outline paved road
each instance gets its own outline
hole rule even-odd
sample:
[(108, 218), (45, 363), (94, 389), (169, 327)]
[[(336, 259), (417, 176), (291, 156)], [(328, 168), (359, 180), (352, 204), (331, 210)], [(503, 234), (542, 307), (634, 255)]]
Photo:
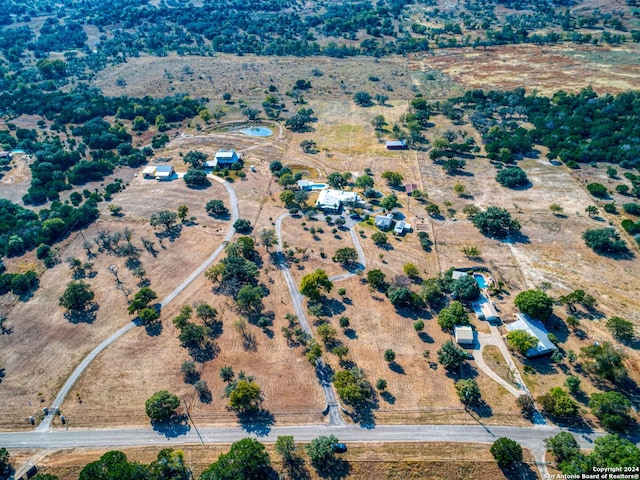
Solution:
[[(239, 211), (237, 198), (235, 192), (229, 183), (218, 177), (211, 175), (209, 177), (223, 185), (228, 192), (231, 209), (231, 220), (229, 229), (221, 245), (193, 272), (175, 289), (165, 298), (160, 303), (161, 307), (164, 307), (174, 299), (217, 258), (224, 249), (227, 242), (231, 239), (235, 232), (235, 230), (232, 225), (239, 217)], [(137, 325), (133, 320), (101, 343), (90, 352), (75, 369), (66, 381), (57, 395), (50, 407), (50, 412), (55, 412), (56, 409), (60, 408), (64, 400), (78, 379), (91, 363), (102, 351), (119, 338)], [(39, 432), (43, 432), (50, 429), (54, 414), (50, 413), (42, 421), (35, 430)]]
[[(278, 243), (276, 249), (278, 266), (282, 272), (289, 291), (293, 307), (301, 327), (303, 331), (313, 336), (313, 332), (308, 321), (303, 305), (303, 299), (291, 274), (288, 264), (284, 258), (281, 232), (282, 226), (282, 221), (290, 215), (286, 212), (280, 215), (276, 218), (275, 227)], [(326, 399), (329, 417), (329, 425), (344, 425), (345, 423), (340, 413), (340, 406), (332, 386), (330, 376), (327, 368), (321, 357), (316, 364), (316, 372)]]
[[(72, 448), (116, 448), (151, 445), (159, 449), (168, 446), (191, 444), (228, 444), (249, 436), (255, 437), (266, 443), (275, 442), (279, 435), (292, 435), (298, 442), (307, 442), (321, 435), (334, 435), (340, 440), (346, 442), (393, 442), (428, 441), (493, 443), (497, 438), (507, 437), (530, 449), (534, 454), (538, 468), (542, 471), (544, 455), (544, 439), (566, 430), (544, 426), (526, 427), (512, 427), (480, 425), (380, 425), (368, 430), (355, 425), (343, 426), (316, 425), (273, 427), (265, 435), (259, 436), (248, 433), (239, 427), (199, 427), (197, 432), (193, 428), (180, 435), (164, 435), (151, 429), (103, 430), (58, 430), (47, 432), (0, 433), (0, 444), (7, 448), (21, 448), (54, 450)], [(593, 441), (604, 434), (573, 431), (576, 439), (582, 448), (588, 449), (593, 448)]]

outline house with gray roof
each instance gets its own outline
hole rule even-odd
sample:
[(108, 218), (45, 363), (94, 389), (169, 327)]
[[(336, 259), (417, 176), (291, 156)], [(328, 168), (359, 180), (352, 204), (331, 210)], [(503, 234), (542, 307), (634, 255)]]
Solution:
[(517, 321), (514, 322), (506, 326), (507, 330), (510, 332), (518, 330), (522, 330), (535, 337), (538, 339), (538, 345), (528, 350), (525, 356), (529, 358), (550, 354), (558, 349), (548, 338), (549, 333), (541, 322), (532, 319), (527, 315), (523, 313), (517, 313), (516, 315)]

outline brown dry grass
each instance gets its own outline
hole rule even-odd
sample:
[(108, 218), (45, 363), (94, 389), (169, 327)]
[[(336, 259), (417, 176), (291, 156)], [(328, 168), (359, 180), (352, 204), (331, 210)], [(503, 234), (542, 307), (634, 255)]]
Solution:
[[(390, 444), (378, 443), (350, 443), (348, 452), (340, 456), (350, 467), (348, 479), (376, 480), (401, 478), (408, 480), (440, 479), (463, 480), (471, 478), (487, 478), (504, 479), (508, 478), (498, 467), (489, 451), (489, 445), (483, 444), (461, 443), (452, 444), (407, 442)], [(105, 452), (101, 451), (76, 449), (59, 451), (48, 455), (38, 462), (41, 471), (59, 476), (60, 480), (69, 480), (77, 478), (82, 467), (88, 463), (96, 460)], [(205, 446), (189, 445), (182, 448), (188, 465), (196, 476), (221, 454), (228, 451), (229, 445), (209, 445)], [(149, 463), (155, 460), (158, 450), (154, 448), (131, 448), (122, 450), (130, 461)], [(311, 466), (302, 446), (298, 444), (298, 452), (305, 461), (305, 468), (309, 474), (309, 478), (315, 480), (321, 478)], [(271, 444), (267, 444), (266, 449), (270, 456), (274, 468), (280, 473), (284, 470), (279, 457)], [(524, 450), (524, 459), (531, 472), (537, 472), (533, 458), (529, 450)]]

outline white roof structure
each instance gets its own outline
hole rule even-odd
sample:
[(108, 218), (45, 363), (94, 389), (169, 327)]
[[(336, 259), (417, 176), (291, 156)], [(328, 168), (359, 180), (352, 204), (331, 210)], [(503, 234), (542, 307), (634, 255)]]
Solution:
[(542, 323), (532, 319), (527, 315), (523, 313), (517, 313), (516, 315), (517, 321), (510, 324), (506, 327), (509, 332), (517, 330), (522, 330), (537, 338), (538, 340), (538, 345), (530, 349), (526, 353), (525, 357), (535, 357), (551, 353), (558, 348), (548, 339), (548, 332)]
[(158, 165), (155, 169), (155, 174), (156, 178), (168, 178), (172, 176), (174, 171), (172, 166), (170, 165)]
[(474, 342), (474, 334), (473, 329), (469, 326), (454, 326), (454, 336), (457, 343), (463, 345), (472, 345)]
[(217, 164), (231, 164), (236, 162), (240, 160), (240, 155), (233, 149), (229, 150), (225, 150), (221, 149), (215, 155), (215, 159), (217, 162)]
[(316, 202), (316, 207), (323, 209), (331, 209), (338, 210), (343, 203), (353, 204), (360, 200), (359, 199), (358, 193), (331, 189), (325, 189), (320, 191), (318, 199)]
[(468, 273), (466, 272), (455, 270), (452, 273), (452, 279), (455, 280), (468, 275)]
[(148, 166), (143, 169), (142, 174), (144, 176), (155, 176), (156, 168), (155, 166)]

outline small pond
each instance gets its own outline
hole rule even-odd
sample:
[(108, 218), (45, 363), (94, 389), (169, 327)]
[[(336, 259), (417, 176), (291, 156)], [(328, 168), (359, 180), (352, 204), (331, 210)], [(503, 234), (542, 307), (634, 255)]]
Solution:
[(274, 133), (271, 129), (264, 127), (252, 127), (240, 130), (243, 133), (247, 135), (261, 137), (265, 137), (270, 136)]

